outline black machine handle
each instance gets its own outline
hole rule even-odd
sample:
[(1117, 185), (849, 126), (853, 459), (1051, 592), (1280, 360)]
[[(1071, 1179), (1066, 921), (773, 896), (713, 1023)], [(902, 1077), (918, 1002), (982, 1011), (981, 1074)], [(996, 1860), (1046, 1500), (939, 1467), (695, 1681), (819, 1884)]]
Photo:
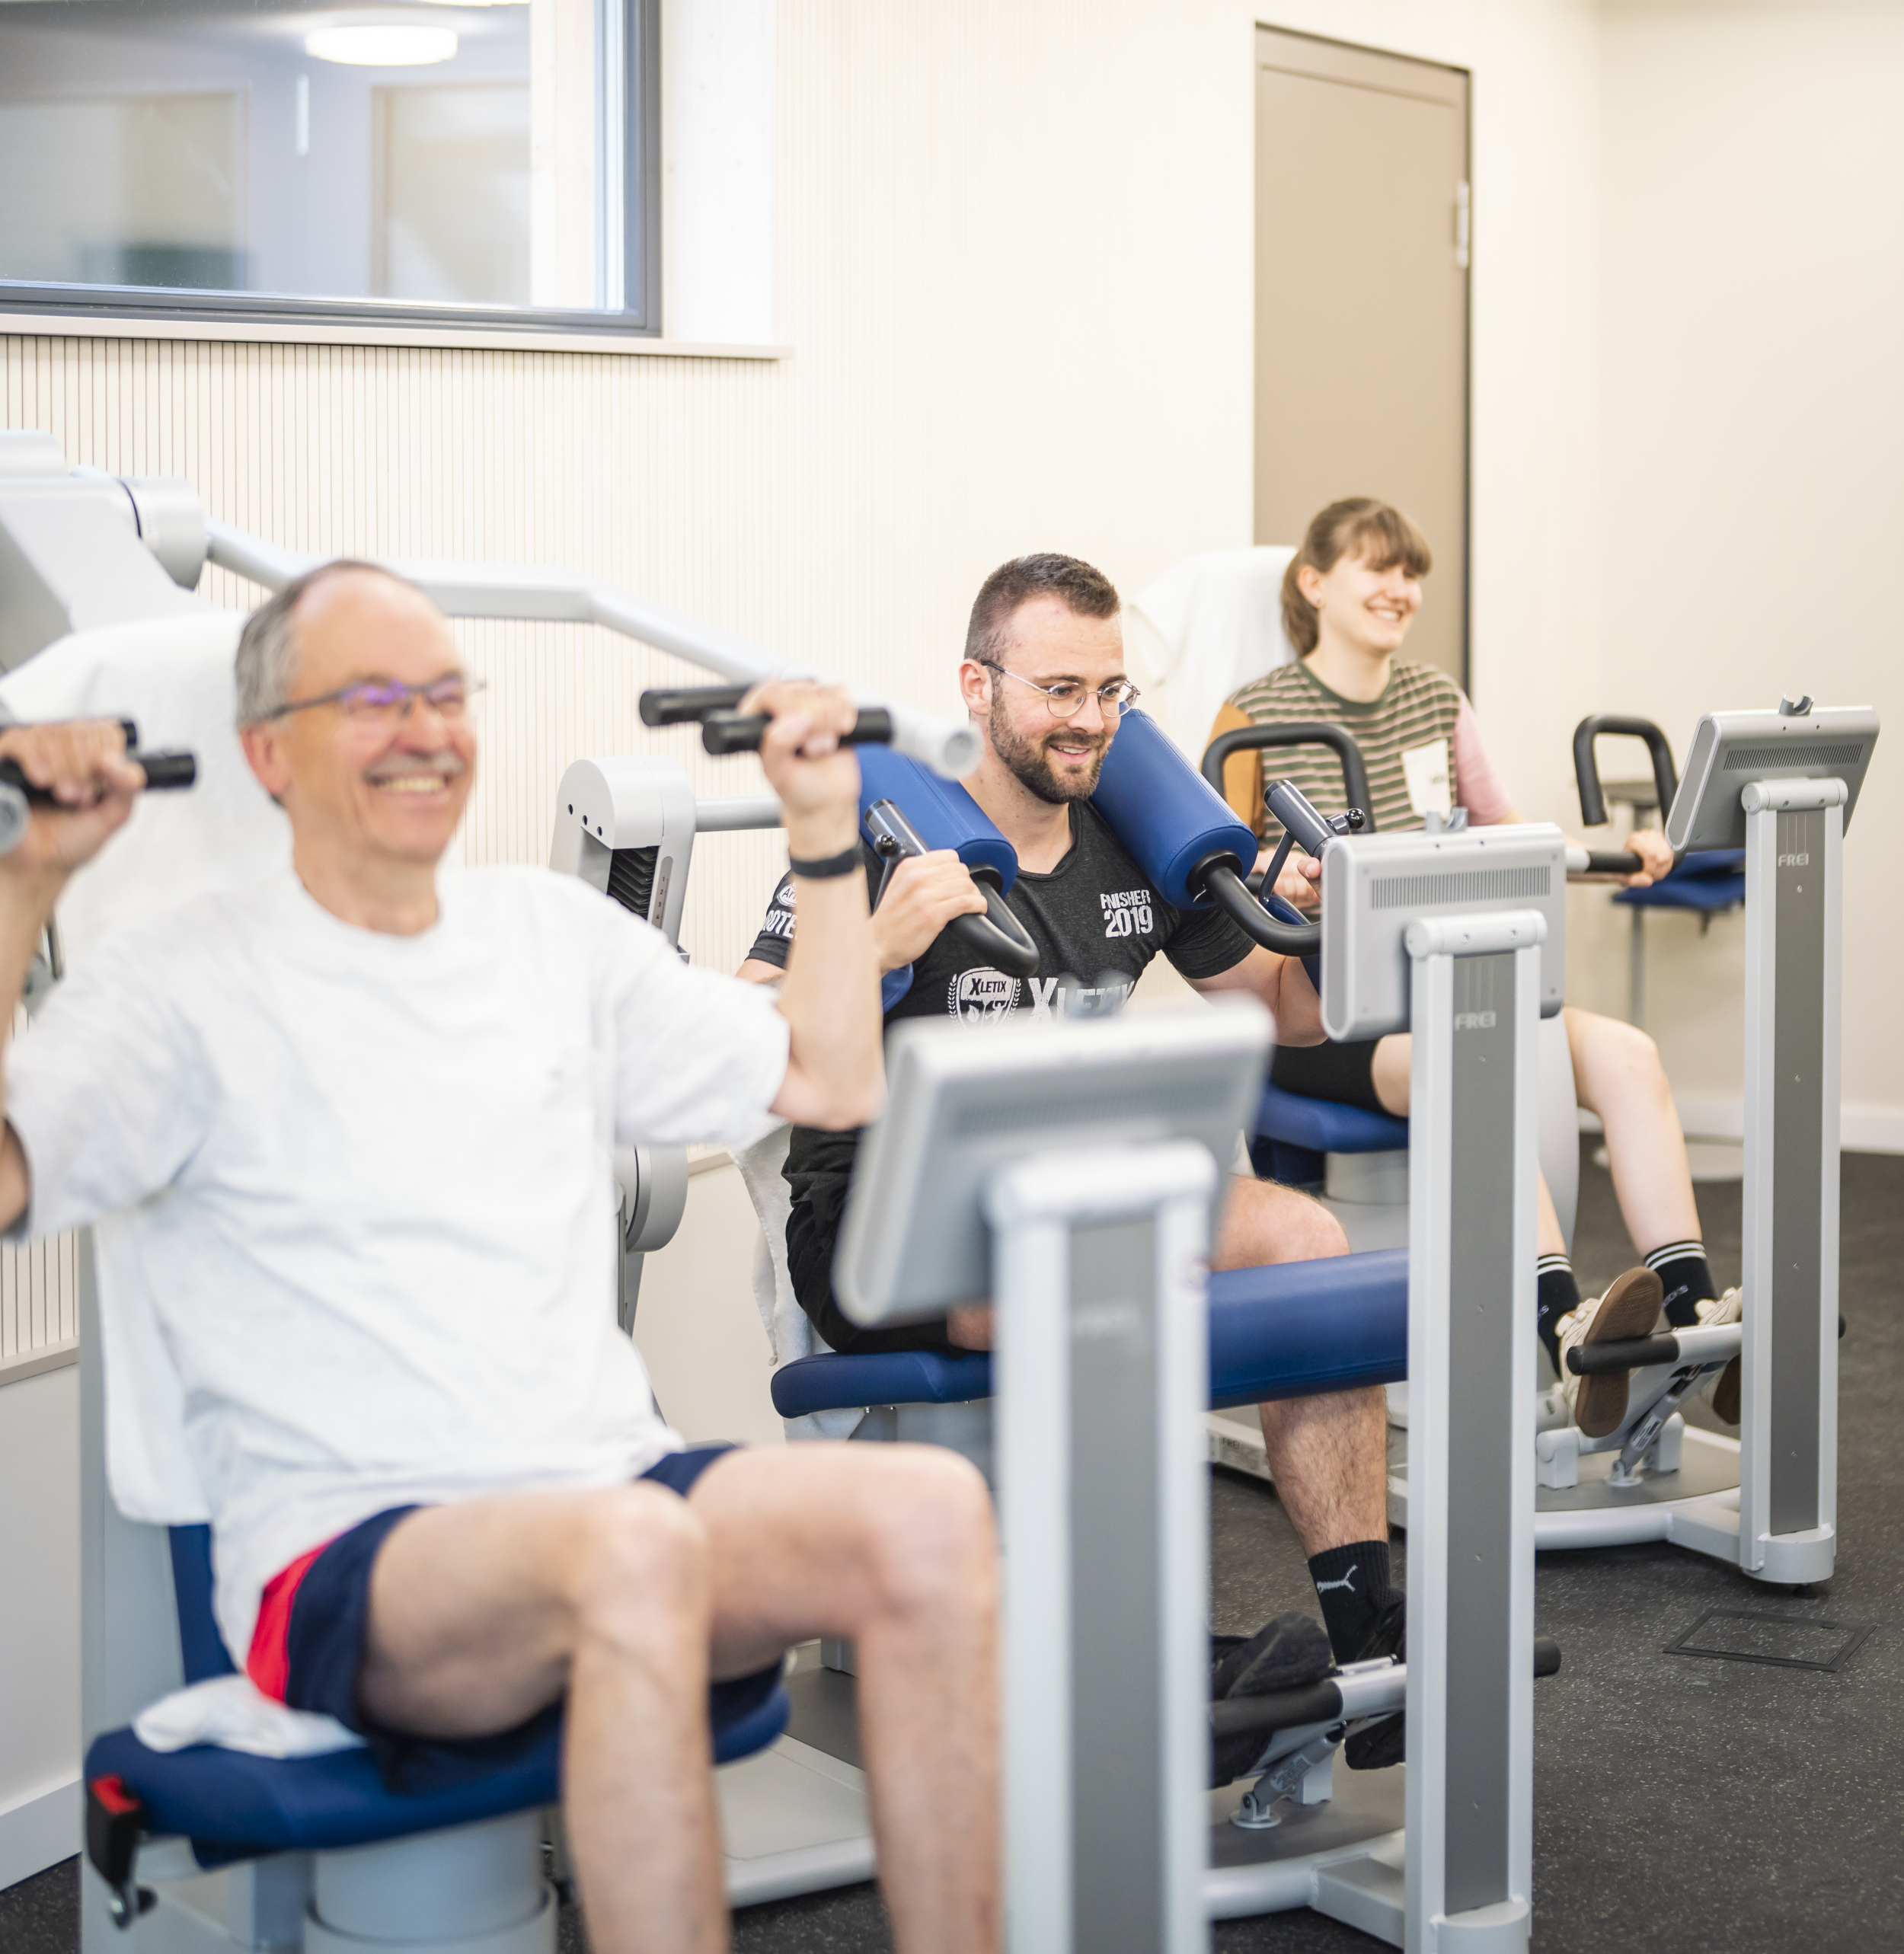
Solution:
[[(1315, 1683), (1249, 1697), (1226, 1698), (1210, 1705), (1209, 1715), (1212, 1736), (1218, 1739), (1252, 1734), (1267, 1736), (1278, 1731), (1334, 1721), (1343, 1716), (1342, 1694), (1334, 1678), (1324, 1678)], [(1558, 1674), (1563, 1664), (1561, 1646), (1551, 1636), (1533, 1637), (1533, 1673), (1537, 1680)]]
[[(768, 715), (740, 715), (735, 710), (752, 688), (749, 685), (649, 690), (641, 696), (640, 710), (643, 723), (653, 727), (698, 721), (701, 725), (703, 750), (715, 756), (756, 750), (771, 721)], [(883, 744), (890, 742), (893, 730), (890, 714), (883, 708), (861, 710), (853, 728), (845, 737), (846, 744)]]
[[(953, 918), (950, 928), (1006, 974), (1024, 979), (1036, 975), (1040, 965), (1037, 947), (1006, 902), (993, 871), (982, 867), (969, 870), (986, 903), (986, 915), (963, 914)], [(862, 816), (874, 848), (887, 864), (887, 880), (899, 859), (921, 857), (930, 851), (896, 804), (888, 798), (872, 803)], [(886, 883), (883, 880), (878, 895), (883, 896)]]
[(653, 688), (643, 691), (639, 701), (640, 717), (644, 724), (653, 728), (703, 720), (711, 711), (730, 711), (737, 707), (752, 687), (742, 685), (680, 688)]
[[(1676, 1336), (1669, 1332), (1638, 1338), (1612, 1339), (1580, 1345), (1567, 1353), (1567, 1368), (1574, 1375), (1586, 1377), (1615, 1375), (1681, 1362), (1681, 1349)], [(1846, 1320), (1841, 1312), (1838, 1321), (1838, 1336), (1842, 1341), (1846, 1333)]]
[[(196, 781), (196, 755), (184, 752), (142, 752), (133, 749), (125, 756), (145, 771), (145, 791), (179, 790), (191, 787)], [(14, 790), (32, 806), (53, 806), (59, 805), (53, 794), (30, 781), (14, 760), (0, 758), (0, 785)]]
[[(1187, 880), (1193, 892), (1206, 896), (1226, 912), (1251, 939), (1278, 954), (1301, 957), (1314, 956), (1321, 950), (1321, 923), (1289, 924), (1272, 915), (1244, 880), (1243, 867), (1232, 854), (1223, 852), (1208, 857), (1193, 867)], [(1263, 877), (1265, 887), (1270, 887), (1293, 844), (1318, 857), (1326, 841), (1337, 835), (1363, 832), (1368, 819), (1361, 808), (1352, 806), (1341, 816), (1324, 818), (1292, 781), (1282, 780), (1271, 783), (1265, 790), (1265, 803), (1284, 828), (1284, 838)], [(1285, 729), (1238, 729), (1238, 732), (1288, 731)]]
[(1645, 866), (1636, 852), (1614, 851), (1586, 851), (1586, 865), (1583, 873), (1588, 875), (1611, 874), (1624, 876), (1640, 873)]
[(1573, 743), (1574, 765), (1583, 822), (1587, 828), (1604, 825), (1608, 819), (1597, 761), (1595, 742), (1602, 736), (1631, 736), (1644, 740), (1650, 752), (1661, 820), (1663, 823), (1677, 791), (1678, 777), (1669, 744), (1662, 729), (1650, 720), (1631, 716), (1602, 714), (1583, 719), (1576, 730)]
[(1364, 760), (1357, 742), (1347, 730), (1331, 723), (1316, 721), (1234, 728), (1219, 735), (1206, 749), (1200, 766), (1204, 777), (1221, 797), (1224, 790), (1224, 766), (1228, 758), (1240, 751), (1318, 744), (1326, 746), (1335, 752), (1342, 768), (1347, 806), (1363, 811), (1363, 832), (1374, 832), (1371, 795)]

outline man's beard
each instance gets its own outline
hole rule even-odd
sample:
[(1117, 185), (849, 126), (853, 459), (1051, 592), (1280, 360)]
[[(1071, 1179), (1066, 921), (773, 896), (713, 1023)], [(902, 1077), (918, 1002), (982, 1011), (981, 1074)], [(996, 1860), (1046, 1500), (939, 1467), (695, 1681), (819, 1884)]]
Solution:
[(1082, 736), (1056, 732), (1037, 739), (1027, 738), (1008, 725), (1001, 726), (999, 715), (995, 712), (992, 723), (992, 746), (1017, 780), (1036, 797), (1051, 805), (1062, 805), (1088, 797), (1094, 790), (1110, 739), (1102, 731), (1096, 737), (1095, 751), (1087, 771), (1068, 781), (1059, 777), (1046, 756), (1049, 744), (1060, 738)]

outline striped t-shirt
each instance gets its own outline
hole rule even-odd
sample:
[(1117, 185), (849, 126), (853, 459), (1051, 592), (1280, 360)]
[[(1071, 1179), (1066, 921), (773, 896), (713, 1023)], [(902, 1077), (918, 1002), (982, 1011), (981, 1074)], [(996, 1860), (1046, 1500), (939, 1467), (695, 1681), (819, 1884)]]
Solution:
[[(1304, 661), (1281, 666), (1233, 694), (1220, 712), (1211, 736), (1241, 726), (1321, 720), (1340, 726), (1355, 739), (1364, 759), (1375, 829), (1385, 833), (1420, 829), (1427, 813), (1464, 806), (1478, 825), (1501, 820), (1512, 811), (1509, 802), (1481, 749), (1471, 709), (1459, 687), (1437, 667), (1396, 659), (1382, 695), (1370, 702), (1346, 699), (1317, 679)], [(1280, 839), (1281, 827), (1263, 803), (1264, 781), (1289, 778), (1326, 817), (1343, 812), (1347, 802), (1340, 765), (1333, 750), (1320, 744), (1237, 753), (1225, 767), (1225, 799), (1270, 847)]]

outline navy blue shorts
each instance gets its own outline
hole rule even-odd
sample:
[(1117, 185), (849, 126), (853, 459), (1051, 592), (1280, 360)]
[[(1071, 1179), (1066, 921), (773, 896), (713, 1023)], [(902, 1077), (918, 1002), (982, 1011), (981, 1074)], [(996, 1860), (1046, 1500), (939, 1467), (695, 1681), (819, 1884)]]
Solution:
[[(363, 1659), (372, 1574), (377, 1554), (391, 1528), (416, 1507), (411, 1505), (379, 1513), (331, 1541), (308, 1560), (288, 1601), (280, 1691), (261, 1684), (292, 1708), (327, 1714), (363, 1737), (377, 1756), (385, 1783), (393, 1791), (416, 1794), (439, 1790), (486, 1776), (517, 1761), (546, 1740), (563, 1718), (564, 1703), (560, 1700), (517, 1727), (492, 1735), (462, 1739), (420, 1738), (379, 1726), (366, 1716), (357, 1701), (357, 1681)], [(711, 1723), (716, 1732), (756, 1711), (771, 1697), (781, 1676), (778, 1662), (747, 1677), (712, 1684), (708, 1692)], [(667, 1454), (640, 1477), (685, 1496), (700, 1474), (733, 1446), (716, 1444)], [(258, 1676), (259, 1645), (255, 1640), (248, 1669)]]

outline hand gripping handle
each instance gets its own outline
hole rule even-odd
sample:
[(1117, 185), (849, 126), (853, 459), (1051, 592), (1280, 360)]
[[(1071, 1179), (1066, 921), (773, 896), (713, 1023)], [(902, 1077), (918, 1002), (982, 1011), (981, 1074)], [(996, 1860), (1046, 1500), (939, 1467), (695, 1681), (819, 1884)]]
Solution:
[[(12, 852), (25, 837), (34, 807), (53, 807), (59, 805), (51, 793), (30, 781), (14, 760), (0, 758), (0, 856)], [(184, 752), (145, 753), (130, 749), (126, 755), (145, 772), (145, 791), (180, 790), (194, 786), (196, 777), (196, 756)], [(122, 722), (126, 730), (129, 749), (136, 738), (136, 728), (129, 722)]]
[[(1241, 865), (1227, 854), (1208, 858), (1193, 871), (1191, 880), (1256, 942), (1276, 953), (1297, 957), (1313, 956), (1321, 950), (1321, 922), (1292, 923), (1274, 915), (1265, 906), (1273, 897), (1254, 896), (1244, 880)], [(1285, 839), (1265, 876), (1265, 888), (1271, 887), (1292, 843), (1318, 857), (1327, 841), (1335, 836), (1363, 831), (1366, 819), (1360, 809), (1352, 806), (1343, 816), (1324, 819), (1292, 781), (1273, 782), (1265, 791), (1266, 803), (1285, 829)], [(1239, 729), (1241, 733), (1289, 729)]]
[[(968, 871), (986, 902), (986, 915), (963, 914), (954, 918), (950, 928), (1005, 974), (1024, 979), (1037, 974), (1040, 956), (1035, 943), (1012, 911), (988, 870), (982, 867)], [(929, 851), (896, 803), (887, 798), (871, 803), (862, 817), (876, 851), (888, 863), (888, 873), (899, 859), (922, 856)]]

